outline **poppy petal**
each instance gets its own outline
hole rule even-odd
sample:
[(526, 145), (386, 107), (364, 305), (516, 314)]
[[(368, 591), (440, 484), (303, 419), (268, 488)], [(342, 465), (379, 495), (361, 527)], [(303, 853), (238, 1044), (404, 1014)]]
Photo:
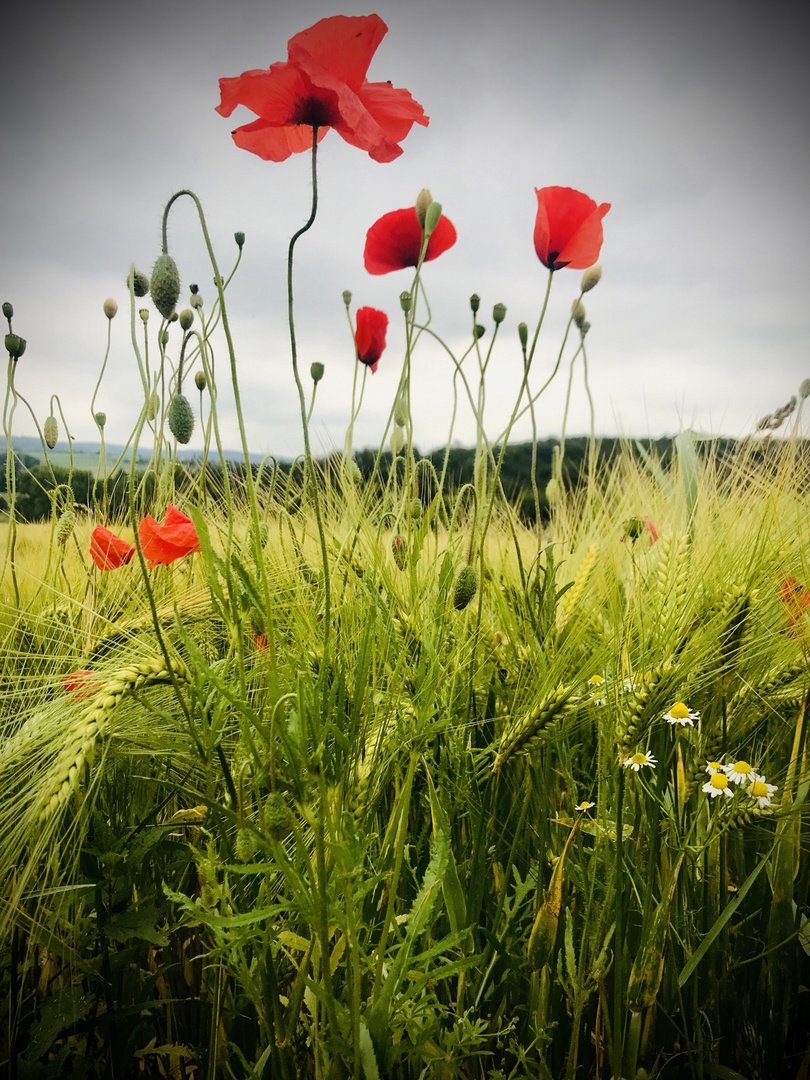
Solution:
[(98, 525), (92, 533), (89, 553), (97, 567), (103, 571), (115, 569), (129, 562), (136, 551), (135, 547), (114, 534), (104, 526)]
[[(422, 241), (422, 229), (414, 207), (389, 212), (376, 221), (368, 231), (364, 253), (364, 266), (369, 273), (379, 275), (417, 265)], [(425, 261), (435, 259), (455, 244), (457, 237), (455, 228), (449, 220), (442, 215), (429, 238)]]
[(357, 310), (355, 339), (358, 360), (371, 367), (372, 373), (376, 372), (378, 362), (385, 348), (388, 323), (388, 317), (386, 313), (370, 307), (363, 307)]
[(288, 43), (288, 58), (296, 63), (309, 57), (353, 90), (357, 90), (364, 80), (374, 54), (389, 28), (377, 14), (366, 16), (335, 16), (322, 19), (311, 27), (293, 36)]
[(598, 258), (603, 240), (602, 219), (611, 207), (607, 203), (597, 206), (596, 202), (583, 193), (570, 188), (560, 187), (549, 187), (536, 190), (538, 205), (533, 238), (536, 252), (541, 262), (553, 271), (567, 267), (575, 269), (586, 269), (595, 263)]

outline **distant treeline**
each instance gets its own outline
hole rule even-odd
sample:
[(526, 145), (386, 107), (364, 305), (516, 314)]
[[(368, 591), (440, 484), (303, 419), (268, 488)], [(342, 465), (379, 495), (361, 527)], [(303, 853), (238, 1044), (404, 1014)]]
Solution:
[[(16, 505), (18, 520), (33, 522), (48, 519), (52, 511), (53, 478), (49, 469), (34, 455), (21, 454), (17, 456), (16, 481)], [(531, 477), (532, 443), (520, 443), (507, 447), (501, 472), (501, 481), (505, 493), (528, 522), (535, 519), (535, 503)], [(598, 445), (599, 465), (609, 464), (623, 446), (642, 447), (665, 466), (674, 452), (673, 439), (639, 440), (639, 444), (606, 437)], [(276, 472), (273, 466), (253, 467), (253, 475), (260, 488), (295, 491), (302, 478), (302, 466), (299, 458), (295, 463), (280, 462)], [(475, 451), (469, 448), (451, 447), (446, 461), (446, 488), (454, 491), (473, 479)], [(535, 475), (541, 517), (549, 512), (544, 490), (552, 474), (554, 449), (559, 447), (559, 439), (547, 439), (537, 443)], [(89, 509), (103, 501), (103, 485), (90, 471), (74, 470), (70, 483), (73, 503)], [(576, 485), (587, 461), (589, 440), (583, 436), (566, 440), (563, 473), (569, 485)], [(112, 518), (126, 517), (128, 507), (127, 474), (120, 471), (107, 479), (107, 492)], [(200, 484), (201, 462), (191, 461), (176, 465), (175, 485), (178, 493), (189, 492)], [(224, 488), (220, 463), (209, 460), (205, 472), (205, 488), (210, 498), (217, 499)], [(371, 478), (377, 458), (376, 450), (357, 450), (354, 456), (363, 478)], [(243, 463), (228, 462), (228, 479), (235, 494), (244, 489), (245, 467)], [(6, 452), (0, 453), (0, 509), (8, 509), (6, 490)], [(439, 476), (445, 465), (445, 449), (426, 455), (415, 452), (416, 460), (427, 458)], [(318, 461), (319, 467), (339, 482), (339, 454)], [(722, 456), (734, 449), (734, 439), (719, 439), (697, 445), (710, 446)], [(419, 473), (423, 496), (432, 496), (434, 486), (429, 468), (422, 468)], [(378, 471), (382, 484), (387, 480), (393, 455), (387, 451), (381, 456)], [(65, 467), (53, 467), (57, 484), (68, 486), (69, 472)], [(149, 496), (155, 478), (146, 476), (142, 494)], [(70, 501), (65, 490), (59, 500), (62, 506)], [(141, 472), (137, 474), (139, 482), (145, 478)]]

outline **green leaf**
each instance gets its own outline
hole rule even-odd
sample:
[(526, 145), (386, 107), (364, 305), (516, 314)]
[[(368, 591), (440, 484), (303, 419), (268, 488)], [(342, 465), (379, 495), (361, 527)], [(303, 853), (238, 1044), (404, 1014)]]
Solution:
[(166, 932), (157, 928), (156, 924), (161, 917), (152, 901), (147, 901), (136, 909), (130, 908), (114, 915), (104, 927), (104, 931), (110, 939), (123, 943), (134, 939), (146, 941), (164, 948), (169, 945), (169, 938)]

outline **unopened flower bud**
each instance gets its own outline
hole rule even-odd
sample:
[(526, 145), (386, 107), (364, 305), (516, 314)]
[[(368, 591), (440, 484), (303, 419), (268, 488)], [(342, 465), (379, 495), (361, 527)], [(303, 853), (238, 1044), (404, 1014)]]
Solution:
[(585, 320), (582, 325), (580, 329), (581, 329), (581, 333), (583, 337), (587, 334), (591, 327), (591, 323), (589, 321)]
[(15, 361), (19, 359), (24, 353), (26, 346), (26, 340), (22, 338), (18, 335), (13, 333), (5, 334), (5, 347), (9, 357)]
[(394, 415), (394, 424), (403, 428), (407, 425), (408, 417), (407, 403), (404, 396), (399, 396), (395, 402)]
[(347, 308), (351, 305), (352, 299), (352, 292), (349, 290), (344, 290), (342, 294), (342, 299), (344, 304)]
[(13, 317), (13, 305), (9, 302), (3, 302), (2, 309), (3, 315), (8, 321)]
[(106, 413), (100, 411), (94, 414), (94, 418), (96, 423), (99, 428), (103, 430), (106, 424), (107, 416), (106, 418)]
[(325, 369), (323, 363), (319, 362), (312, 362), (310, 369), (311, 378), (315, 384), (319, 383), (323, 377)]
[(480, 305), (480, 295), (473, 293), (470, 298), (470, 305), (471, 309), (474, 314), (478, 312)]
[(179, 315), (179, 323), (181, 328), (184, 332), (189, 330), (193, 324), (194, 318), (193, 310), (187, 309), (183, 309)]
[(206, 377), (204, 371), (198, 370), (194, 376), (195, 385), (200, 392), (205, 390), (207, 383)]
[(168, 410), (168, 424), (171, 432), (180, 444), (187, 444), (190, 440), (194, 426), (194, 415), (190, 404), (185, 396), (181, 394), (175, 394), (170, 402)]
[(475, 337), (480, 340), (484, 336), (486, 329), (482, 324), (476, 324), (474, 329), (475, 333)]
[(245, 236), (244, 232), (240, 231), (236, 231), (234, 234), (234, 239), (240, 251), (241, 251), (245, 242)]
[(525, 322), (518, 323), (518, 332), (520, 343), (523, 349), (526, 349), (528, 341), (528, 328)]
[(502, 303), (496, 303), (493, 308), (493, 319), (496, 324), (500, 324), (505, 319), (507, 307)]
[(408, 313), (411, 307), (411, 294), (407, 291), (403, 291), (400, 295), (399, 299), (401, 308), (402, 308), (403, 312)]
[(43, 426), (43, 434), (46, 444), (50, 449), (54, 448), (58, 439), (58, 424), (55, 416), (49, 415), (46, 419)]
[(396, 426), (393, 431), (390, 440), (390, 447), (392, 455), (396, 457), (401, 450), (404, 444), (404, 432), (402, 426)]
[(139, 314), (141, 319), (144, 324), (148, 321), (149, 315), (149, 310), (145, 308), (139, 310)]
[(453, 601), (454, 607), (458, 610), (464, 610), (473, 598), (477, 590), (477, 575), (475, 569), (472, 565), (466, 565), (458, 574), (454, 587)]
[(557, 479), (553, 477), (546, 483), (545, 494), (546, 498), (550, 506), (552, 507), (556, 506), (559, 501), (560, 493), (560, 485)]
[(581, 329), (585, 321), (586, 313), (584, 304), (578, 299), (573, 302), (571, 311), (572, 313), (572, 318), (576, 326)]
[(135, 297), (142, 297), (148, 295), (150, 288), (150, 282), (148, 276), (144, 273), (134, 268), (127, 277), (125, 282), (128, 290), (132, 282), (132, 290)]
[(799, 395), (801, 399), (807, 399), (810, 395), (810, 379), (804, 379), (799, 387)]
[(160, 399), (157, 392), (153, 391), (149, 398), (147, 409), (147, 417), (149, 421), (154, 421), (158, 414), (160, 407)]
[(160, 336), (160, 342), (161, 346), (165, 348), (169, 341), (169, 334), (167, 330), (164, 330)]
[(57, 522), (55, 532), (55, 541), (61, 546), (65, 546), (76, 524), (76, 513), (72, 508), (68, 508), (62, 513)]
[(167, 322), (173, 323), (177, 322), (179, 317), (176, 310), (172, 312), (172, 313)]
[(346, 465), (347, 476), (355, 483), (359, 483), (362, 481), (363, 477), (362, 471), (357, 463), (354, 459), (349, 459)]
[(189, 302), (192, 309), (196, 310), (200, 309), (203, 305), (203, 300), (202, 296), (197, 293), (191, 295)]
[(411, 499), (410, 506), (410, 510), (411, 518), (417, 522), (421, 520), (423, 513), (423, 508), (421, 500), (416, 496)]
[(115, 316), (117, 314), (118, 306), (117, 302), (111, 298), (107, 298), (103, 304), (103, 310), (109, 321), (112, 320)]
[(437, 225), (442, 215), (442, 207), (440, 203), (436, 202), (431, 202), (427, 209), (424, 226), (423, 226), (425, 235), (429, 237)]
[(602, 275), (602, 267), (597, 264), (590, 267), (584, 271), (581, 281), (581, 291), (584, 293), (589, 291), (599, 283)]
[(151, 294), (153, 302), (160, 313), (165, 319), (169, 319), (173, 313), (180, 296), (180, 281), (178, 268), (173, 258), (167, 254), (161, 254), (155, 262), (151, 276)]
[(399, 570), (406, 570), (408, 563), (408, 552), (403, 538), (398, 534), (392, 538), (392, 552), (395, 564)]
[(421, 227), (424, 228), (425, 226), (427, 210), (433, 201), (429, 189), (423, 188), (417, 197), (415, 205), (417, 218)]

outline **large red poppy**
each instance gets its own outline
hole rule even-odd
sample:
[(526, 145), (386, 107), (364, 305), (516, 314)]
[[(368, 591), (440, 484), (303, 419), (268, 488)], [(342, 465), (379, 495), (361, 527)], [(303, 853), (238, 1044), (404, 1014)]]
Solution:
[(144, 556), (149, 560), (149, 568), (161, 564), (168, 565), (176, 560), (201, 549), (194, 524), (188, 517), (169, 503), (163, 524), (159, 524), (150, 514), (140, 522), (138, 533)]
[(363, 307), (357, 310), (355, 339), (358, 360), (370, 367), (372, 373), (376, 372), (379, 360), (385, 348), (388, 317), (386, 313), (370, 307)]
[(538, 208), (534, 231), (534, 243), (536, 252), (541, 262), (552, 271), (567, 267), (574, 269), (586, 269), (597, 261), (603, 240), (602, 220), (610, 208), (610, 204), (605, 203), (600, 205), (583, 193), (567, 187), (549, 187), (536, 190)]
[(219, 79), (221, 102), (216, 111), (227, 118), (239, 104), (256, 112), (258, 119), (233, 131), (234, 143), (266, 160), (281, 161), (312, 146), (312, 128), (317, 127), (319, 140), (331, 126), (350, 144), (367, 151), (374, 161), (389, 162), (403, 153), (399, 145), (414, 124), (428, 125), (428, 117), (407, 90), (395, 88), (389, 82), (371, 83), (365, 79), (369, 64), (388, 27), (378, 15), (359, 17), (336, 16), (324, 19), (288, 40), (288, 61), (274, 63), (267, 69), (245, 71), (240, 77)]
[(103, 526), (97, 525), (92, 533), (89, 553), (97, 567), (102, 571), (109, 571), (129, 563), (136, 551), (135, 547), (114, 534)]
[[(367, 233), (364, 255), (365, 268), (371, 274), (379, 275), (417, 265), (422, 243), (423, 232), (414, 206), (385, 214), (372, 225)], [(442, 215), (429, 237), (425, 258), (425, 262), (435, 259), (455, 244), (457, 237), (456, 231), (449, 219)]]

